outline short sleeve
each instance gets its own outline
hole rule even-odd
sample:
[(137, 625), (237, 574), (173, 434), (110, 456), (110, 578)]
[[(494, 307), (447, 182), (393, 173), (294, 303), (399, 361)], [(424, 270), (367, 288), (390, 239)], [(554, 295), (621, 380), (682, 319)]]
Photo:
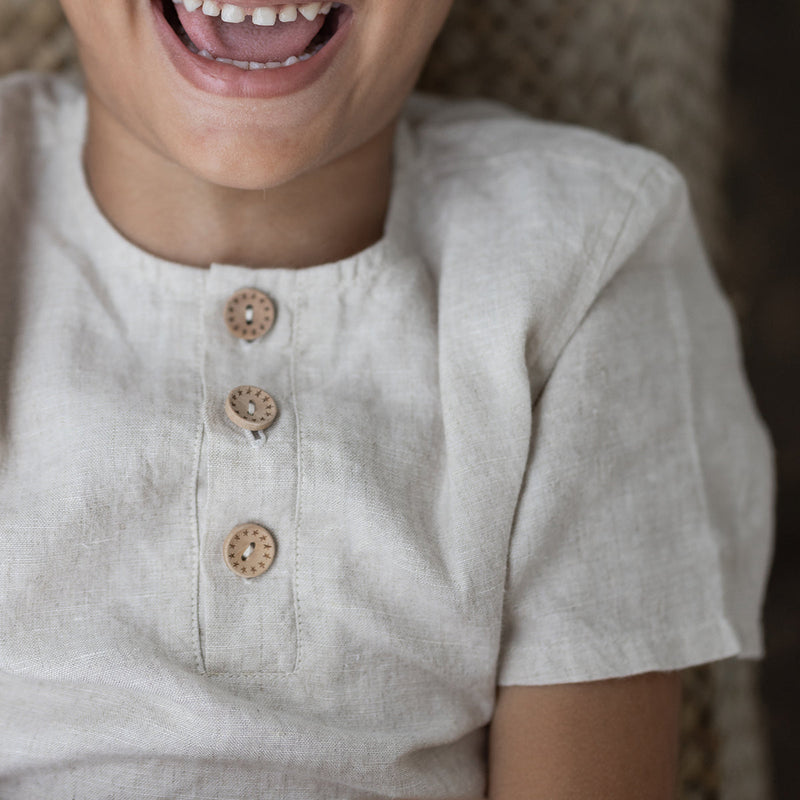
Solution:
[(639, 232), (635, 207), (618, 242), (633, 242), (564, 344), (534, 405), (530, 453), (510, 543), (498, 683), (527, 685), (596, 680), (656, 670), (672, 670), (733, 656), (758, 657), (762, 651), (760, 613), (771, 550), (773, 487), (772, 450), (745, 380), (734, 320), (703, 255), (683, 183), (668, 171), (659, 188), (661, 209), (639, 215), (650, 226)]

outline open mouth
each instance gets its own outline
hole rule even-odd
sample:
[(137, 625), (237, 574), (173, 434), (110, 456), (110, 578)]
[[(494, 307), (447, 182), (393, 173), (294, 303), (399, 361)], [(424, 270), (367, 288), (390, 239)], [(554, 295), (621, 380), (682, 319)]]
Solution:
[(336, 2), (320, 2), (248, 7), (208, 0), (161, 0), (164, 16), (183, 44), (189, 51), (204, 58), (233, 66), (242, 70), (252, 70), (284, 68), (312, 58), (333, 38), (348, 7)]

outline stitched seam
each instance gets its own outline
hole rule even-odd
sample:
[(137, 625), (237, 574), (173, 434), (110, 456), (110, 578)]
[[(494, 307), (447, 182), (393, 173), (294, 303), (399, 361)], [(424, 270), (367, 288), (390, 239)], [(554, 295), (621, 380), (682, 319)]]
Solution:
[[(192, 620), (194, 635), (195, 657), (199, 673), (206, 674), (202, 645), (199, 618), (200, 588), (200, 552), (201, 548), (200, 533), (200, 511), (198, 501), (199, 472), (201, 468), (200, 462), (202, 450), (202, 443), (205, 433), (205, 427), (203, 423), (203, 418), (201, 412), (195, 440), (195, 454), (193, 503), (194, 507), (194, 533), (193, 564), (194, 576), (193, 587)], [(201, 391), (201, 406), (203, 402), (203, 395)]]
[[(676, 640), (682, 644), (691, 639), (701, 639), (711, 652), (717, 654), (709, 660), (719, 660), (739, 655), (743, 649), (726, 617), (711, 617), (700, 623), (686, 627), (671, 627), (642, 631), (629, 631), (615, 638), (602, 638), (602, 648), (607, 651), (624, 650), (634, 646), (638, 648), (643, 646), (657, 652), (665, 639)], [(568, 652), (570, 657), (574, 656), (573, 649), (566, 646), (555, 650), (551, 648), (538, 649), (548, 655), (538, 661), (526, 661), (522, 668), (518, 665), (506, 666), (502, 671), (512, 673), (500, 678), (505, 682), (499, 685), (512, 685), (516, 682), (530, 681), (530, 685), (543, 685), (553, 682), (552, 670), (547, 657), (560, 662), (560, 653)], [(678, 661), (685, 665), (675, 669), (683, 669), (707, 663), (708, 656), (696, 657), (685, 651), (678, 652)], [(579, 671), (586, 675), (579, 680), (600, 680), (600, 676), (592, 675), (581, 665)], [(650, 661), (646, 666), (641, 664), (634, 669), (641, 671), (662, 668)], [(729, 642), (726, 638), (730, 633), (735, 638)], [(628, 670), (625, 675), (634, 674)], [(558, 666), (559, 670), (563, 671), (563, 666)], [(625, 676), (621, 674), (613, 677)]]
[[(652, 177), (661, 171), (660, 166), (655, 166), (645, 172), (630, 195), (626, 209), (613, 240), (607, 250), (601, 266), (597, 271), (596, 284), (587, 304), (571, 327), (570, 331), (561, 344), (557, 345), (551, 356), (551, 364), (542, 365), (547, 368), (542, 373), (542, 381), (538, 394), (531, 397), (532, 408), (536, 407), (563, 352), (571, 340), (582, 327), (584, 321), (605, 288), (616, 275), (616, 271), (609, 275), (609, 265), (630, 225), (642, 189)], [(528, 366), (537, 363), (542, 353), (548, 353), (552, 341), (563, 334), (564, 326), (560, 325), (556, 331), (541, 342), (536, 352), (529, 357)], [(571, 320), (577, 301), (575, 301), (562, 316), (563, 320)], [(593, 261), (597, 254), (596, 247), (587, 257), (587, 262)], [(623, 269), (626, 263), (620, 263), (619, 269)]]
[(205, 435), (204, 410), (207, 393), (204, 368), (204, 360), (206, 348), (205, 314), (206, 296), (206, 281), (203, 281), (203, 296), (200, 305), (199, 321), (195, 316), (196, 323), (195, 340), (197, 344), (195, 356), (197, 373), (200, 377), (198, 422), (195, 436), (194, 481), (193, 503), (194, 509), (194, 538), (193, 567), (194, 581), (193, 586), (192, 621), (194, 636), (195, 658), (198, 670), (202, 674), (206, 674), (206, 670), (199, 619), (200, 589), (200, 568), (202, 543), (200, 539), (200, 510), (198, 500), (199, 477), (201, 466), (202, 443)]
[(303, 508), (302, 503), (303, 474), (302, 451), (303, 440), (302, 429), (302, 422), (298, 407), (296, 383), (297, 342), (300, 335), (300, 284), (301, 278), (299, 274), (295, 278), (295, 290), (293, 298), (294, 312), (291, 335), (290, 360), (290, 388), (296, 428), (296, 447), (297, 451), (295, 523), (294, 530), (294, 598), (296, 633), (296, 656), (293, 672), (299, 671), (302, 661), (302, 624), (299, 580), (299, 541)]

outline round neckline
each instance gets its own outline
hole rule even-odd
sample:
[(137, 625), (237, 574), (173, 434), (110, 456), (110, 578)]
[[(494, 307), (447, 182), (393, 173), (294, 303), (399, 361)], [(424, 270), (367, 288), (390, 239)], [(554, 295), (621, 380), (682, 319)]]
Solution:
[[(101, 210), (90, 188), (83, 164), (83, 153), (88, 123), (86, 95), (78, 85), (75, 101), (66, 111), (70, 119), (56, 121), (60, 131), (59, 144), (63, 148), (68, 144), (65, 170), (68, 195), (73, 197), (75, 222), (70, 228), (89, 238), (85, 243), (89, 252), (101, 252), (104, 260), (116, 270), (136, 270), (141, 276), (161, 280), (168, 277), (179, 280), (203, 280), (212, 272), (243, 272), (260, 277), (293, 275), (306, 281), (333, 274), (346, 278), (353, 278), (402, 258), (404, 237), (398, 230), (408, 204), (408, 162), (412, 154), (411, 139), (407, 121), (403, 115), (398, 119), (394, 142), (392, 186), (383, 236), (364, 249), (341, 259), (301, 268), (287, 267), (250, 267), (234, 264), (213, 262), (206, 269), (163, 258), (139, 247), (120, 232)], [(64, 149), (58, 159), (64, 164)]]

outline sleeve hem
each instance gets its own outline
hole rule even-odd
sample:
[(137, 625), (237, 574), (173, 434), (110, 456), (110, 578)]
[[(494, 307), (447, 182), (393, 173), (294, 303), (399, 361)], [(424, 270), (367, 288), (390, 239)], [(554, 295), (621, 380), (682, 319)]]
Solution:
[(742, 659), (760, 659), (763, 655), (763, 643), (758, 625), (755, 633), (747, 640), (739, 636), (726, 618), (682, 631), (670, 630), (661, 635), (651, 632), (638, 636), (631, 633), (618, 638), (597, 640), (566, 650), (558, 645), (550, 646), (537, 643), (529, 647), (518, 648), (514, 658), (509, 660), (498, 670), (497, 685), (545, 685), (584, 682), (626, 677), (653, 671), (673, 671), (734, 657)]

